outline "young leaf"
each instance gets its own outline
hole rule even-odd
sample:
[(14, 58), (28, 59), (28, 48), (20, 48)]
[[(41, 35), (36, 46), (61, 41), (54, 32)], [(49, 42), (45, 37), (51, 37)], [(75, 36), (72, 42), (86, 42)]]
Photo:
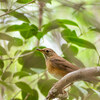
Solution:
[(21, 82), (17, 82), (15, 83), (17, 87), (18, 87), (23, 91), (27, 93), (33, 94), (33, 90), (31, 88), (27, 83), (20, 81)]
[(0, 57), (2, 55), (6, 55), (7, 54), (5, 49), (1, 46), (0, 47)]
[(18, 3), (25, 4), (33, 0), (17, 0)]
[(49, 90), (50, 90), (54, 83), (58, 82), (57, 81), (53, 79), (48, 80), (42, 79), (40, 81), (39, 79), (38, 86), (38, 87), (41, 92), (44, 96), (47, 96)]

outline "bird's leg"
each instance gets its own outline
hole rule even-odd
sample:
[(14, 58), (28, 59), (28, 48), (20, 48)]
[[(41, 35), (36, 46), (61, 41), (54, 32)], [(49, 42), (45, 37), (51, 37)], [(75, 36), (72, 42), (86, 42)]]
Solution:
[[(68, 93), (70, 89), (68, 87), (72, 85), (73, 85), (73, 83), (69, 83), (69, 84), (65, 86), (62, 90), (62, 93), (66, 93), (67, 92)], [(68, 90), (66, 92), (65, 89), (68, 88)]]

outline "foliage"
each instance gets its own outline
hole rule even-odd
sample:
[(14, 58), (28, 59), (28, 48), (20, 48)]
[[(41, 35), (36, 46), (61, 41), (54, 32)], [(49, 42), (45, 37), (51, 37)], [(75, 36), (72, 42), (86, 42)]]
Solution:
[[(48, 92), (53, 85), (57, 80), (56, 80), (45, 72), (46, 67), (45, 62), (44, 56), (40, 52), (36, 51), (36, 48), (42, 48), (49, 47), (55, 50), (58, 54), (66, 59), (72, 63), (80, 67), (81, 68), (91, 66), (89, 67), (100, 65), (100, 61), (99, 57), (100, 51), (100, 37), (99, 32), (100, 34), (99, 10), (100, 6), (99, 8), (100, 0), (88, 0), (84, 2), (77, 0), (68, 1), (64, 0), (39, 0), (35, 1), (29, 0), (1, 0), (0, 3), (0, 86), (1, 90), (0, 92), (3, 99), (10, 100), (43, 100), (47, 96)], [(70, 88), (69, 96), (68, 100), (95, 100), (100, 100), (100, 86), (99, 88), (100, 83), (91, 84), (89, 83), (81, 82), (77, 83), (77, 82)]]

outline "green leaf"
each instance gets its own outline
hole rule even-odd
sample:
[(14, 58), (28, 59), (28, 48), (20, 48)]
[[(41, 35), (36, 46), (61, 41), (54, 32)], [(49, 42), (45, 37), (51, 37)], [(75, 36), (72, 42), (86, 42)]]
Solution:
[(13, 77), (17, 77), (18, 76), (20, 78), (27, 77), (25, 76), (30, 76), (32, 74), (24, 71), (21, 71), (19, 72), (14, 73)]
[(55, 80), (53, 79), (48, 80), (42, 79), (40, 79), (38, 83), (38, 87), (41, 92), (44, 96), (47, 96), (48, 92), (54, 84), (54, 83), (58, 81)]
[(4, 66), (4, 64), (3, 60), (0, 59), (0, 68), (1, 70)]
[(66, 41), (77, 45), (81, 47), (92, 49), (95, 49), (96, 51), (96, 49), (95, 45), (88, 41), (80, 38), (72, 37), (63, 36), (63, 37)]
[[(38, 70), (46, 68), (45, 67), (45, 60), (43, 56), (39, 51), (37, 51), (33, 52), (33, 53), (23, 57), (20, 57), (18, 60), (19, 63), (23, 65), (23, 70), (28, 71), (30, 69), (35, 68), (39, 69), (38, 68), (40, 69)], [(33, 51), (34, 50), (30, 51), (32, 50), (28, 51), (25, 51), (21, 54), (25, 54)]]
[(32, 29), (32, 25), (31, 27), (28, 23), (23, 23), (20, 25), (13, 25), (8, 27), (6, 31), (8, 32), (17, 31), (26, 31)]
[(78, 48), (72, 45), (71, 46), (70, 44), (69, 49), (74, 56), (78, 54)]
[(2, 55), (6, 55), (7, 54), (5, 49), (1, 46), (0, 47), (0, 57)]
[(0, 72), (0, 76), (1, 76), (3, 72), (1, 68)]
[(13, 36), (13, 40), (12, 44), (15, 46), (22, 46), (23, 45), (23, 41), (21, 39), (14, 37)]
[(33, 91), (33, 94), (29, 94), (23, 91), (22, 92), (22, 96), (23, 100), (25, 100), (25, 97), (28, 96), (27, 99), (28, 100), (34, 100), (32, 99), (37, 100), (38, 100), (38, 93), (35, 89), (31, 90)]
[(77, 37), (77, 35), (74, 29), (72, 32), (70, 29), (66, 27), (62, 32), (61, 31), (62, 36), (66, 36), (69, 37), (67, 36)]
[(5, 71), (7, 72), (4, 72), (1, 78), (3, 81), (10, 77), (12, 74), (10, 71)]
[(23, 91), (27, 93), (33, 94), (33, 90), (31, 88), (27, 83), (20, 81), (21, 82), (17, 82), (15, 83), (17, 87), (18, 87)]
[(44, 36), (43, 32), (38, 32), (36, 36), (39, 40)]
[(6, 31), (9, 32), (15, 31), (19, 31), (22, 37), (25, 37), (23, 38), (27, 39), (33, 36), (37, 36), (38, 30), (37, 26), (36, 26), (33, 24), (31, 24), (31, 25), (27, 23), (24, 23), (20, 25), (13, 25), (8, 27)]
[(1, 40), (5, 40), (12, 41), (12, 37), (4, 33), (0, 33), (0, 38)]
[[(28, 22), (30, 22), (27, 17), (23, 14), (15, 11), (12, 12), (8, 14), (22, 21), (30, 23)], [(7, 12), (9, 10), (5, 9), (2, 9), (2, 11)]]
[[(69, 60), (70, 62), (72, 62), (78, 66), (80, 67), (85, 67), (84, 64), (78, 59), (76, 57), (73, 56), (79, 51), (77, 49), (75, 46), (71, 46), (69, 47), (67, 44), (63, 44), (61, 48), (62, 49), (62, 51), (65, 57), (65, 59)], [(73, 52), (73, 50), (75, 51)], [(74, 48), (74, 49), (71, 48)], [(75, 52), (75, 53), (74, 53)]]
[(21, 36), (26, 39), (28, 39), (32, 37), (32, 36), (36, 36), (38, 32), (38, 28), (34, 25), (33, 24), (29, 27), (32, 27), (28, 30), (24, 31), (20, 31)]
[(47, 32), (60, 27), (66, 28), (65, 24), (66, 25), (70, 25), (77, 26), (78, 28), (78, 24), (73, 21), (64, 19), (57, 19), (53, 21), (48, 23), (49, 24), (45, 24), (43, 27), (43, 32), (44, 34), (47, 33)]
[(59, 22), (65, 24), (75, 26), (79, 27), (77, 23), (71, 20), (63, 19), (58, 19)]
[(17, 0), (18, 3), (25, 4), (33, 0)]
[(8, 43), (8, 49), (11, 50), (9, 49), (13, 46), (19, 47), (17, 46), (22, 46), (23, 45), (23, 41), (21, 39), (14, 37), (13, 36), (13, 40)]

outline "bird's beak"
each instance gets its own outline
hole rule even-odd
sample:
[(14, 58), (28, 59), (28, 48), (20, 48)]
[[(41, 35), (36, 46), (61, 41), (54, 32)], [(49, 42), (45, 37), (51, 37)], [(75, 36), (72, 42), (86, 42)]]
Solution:
[(43, 53), (45, 51), (42, 49), (35, 49)]

